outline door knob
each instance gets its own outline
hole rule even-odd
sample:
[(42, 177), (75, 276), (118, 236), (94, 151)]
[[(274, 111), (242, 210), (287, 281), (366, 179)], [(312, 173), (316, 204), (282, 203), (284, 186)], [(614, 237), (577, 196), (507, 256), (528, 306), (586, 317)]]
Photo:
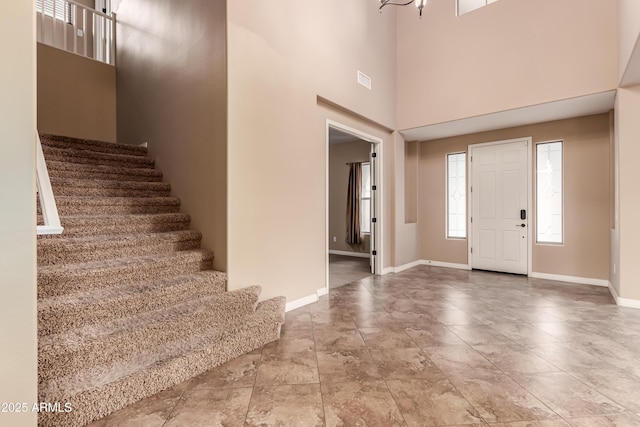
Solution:
[(516, 227), (522, 227), (522, 228), (526, 227), (526, 224), (522, 223), (523, 224), (517, 224)]

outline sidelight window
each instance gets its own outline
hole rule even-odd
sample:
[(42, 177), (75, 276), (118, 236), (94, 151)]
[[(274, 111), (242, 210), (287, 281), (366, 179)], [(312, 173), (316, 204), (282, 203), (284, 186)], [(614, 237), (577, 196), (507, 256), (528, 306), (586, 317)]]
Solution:
[(466, 209), (467, 205), (466, 194), (466, 153), (447, 154), (447, 238), (466, 238), (466, 224), (467, 220)]
[(563, 144), (560, 140), (555, 142), (541, 143), (536, 146), (536, 229), (536, 239), (538, 243), (563, 244)]

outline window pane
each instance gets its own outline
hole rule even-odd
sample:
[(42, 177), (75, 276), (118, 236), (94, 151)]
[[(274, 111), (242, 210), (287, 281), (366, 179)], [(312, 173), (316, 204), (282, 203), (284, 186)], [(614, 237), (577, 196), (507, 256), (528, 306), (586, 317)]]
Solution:
[[(55, 0), (55, 16), (57, 19), (64, 20), (65, 16), (65, 10), (64, 6), (65, 4), (63, 0)], [(54, 6), (54, 0), (44, 0), (44, 11), (45, 15), (49, 16), (53, 16)], [(36, 11), (41, 13), (43, 5), (43, 0), (36, 0)]]
[(361, 193), (363, 198), (371, 198), (371, 180), (370, 167), (370, 163), (362, 163), (362, 186)]
[(447, 237), (452, 238), (466, 238), (466, 153), (448, 154), (447, 157)]
[(563, 215), (562, 148), (562, 142), (537, 144), (537, 151), (536, 162), (537, 166), (536, 197), (536, 217), (537, 243), (563, 243)]
[(370, 233), (371, 229), (371, 206), (370, 199), (363, 199), (361, 207), (361, 231), (364, 233)]
[(487, 5), (487, 0), (458, 0), (458, 16), (462, 15), (469, 12)]
[(361, 231), (364, 233), (371, 233), (371, 170), (370, 163), (362, 163), (362, 176), (361, 199)]

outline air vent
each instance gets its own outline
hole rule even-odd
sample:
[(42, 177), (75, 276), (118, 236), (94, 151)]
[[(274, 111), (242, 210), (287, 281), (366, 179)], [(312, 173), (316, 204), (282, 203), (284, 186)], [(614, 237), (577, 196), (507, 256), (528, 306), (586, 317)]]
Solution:
[(358, 70), (357, 75), (357, 82), (368, 89), (371, 90), (372, 86), (372, 81), (370, 77)]

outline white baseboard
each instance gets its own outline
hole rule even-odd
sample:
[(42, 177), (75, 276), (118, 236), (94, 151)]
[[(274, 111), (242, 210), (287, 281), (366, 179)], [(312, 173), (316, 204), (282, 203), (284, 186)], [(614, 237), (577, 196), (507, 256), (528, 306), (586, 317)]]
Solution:
[(287, 302), (285, 308), (285, 312), (288, 312), (304, 306), (318, 301), (318, 297), (317, 293), (315, 293), (305, 297), (289, 302)]
[(365, 258), (370, 258), (370, 254), (369, 253), (355, 252), (346, 251), (334, 250), (329, 250), (329, 254), (339, 255), (356, 257)]
[(470, 266), (467, 264), (461, 264), (444, 262), (428, 260), (417, 260), (400, 266), (392, 267), (388, 267), (383, 269), (382, 274), (399, 273), (417, 266), (424, 265), (439, 267), (459, 269), (470, 270)]
[(464, 264), (444, 262), (431, 260), (421, 260), (421, 264), (423, 265), (427, 265), (431, 266), (449, 268), (467, 270), (471, 270), (471, 268), (469, 264)]
[(602, 279), (587, 278), (574, 276), (560, 275), (536, 272), (532, 272), (528, 277), (550, 280), (573, 283), (591, 285), (596, 286), (609, 287), (609, 281)]
[(621, 298), (611, 283), (609, 283), (608, 286), (609, 290), (617, 305), (624, 307), (635, 308), (640, 309), (640, 300)]
[(324, 295), (328, 294), (328, 291), (326, 287), (317, 289), (316, 294), (312, 294), (302, 298), (289, 302), (287, 302), (285, 308), (285, 313), (307, 305), (317, 302), (319, 298)]
[(421, 260), (417, 260), (400, 266), (392, 267), (394, 273), (399, 273), (401, 272), (420, 265), (422, 264)]
[(395, 273), (395, 268), (393, 267), (386, 267), (381, 270), (381, 275), (387, 275), (385, 274)]

